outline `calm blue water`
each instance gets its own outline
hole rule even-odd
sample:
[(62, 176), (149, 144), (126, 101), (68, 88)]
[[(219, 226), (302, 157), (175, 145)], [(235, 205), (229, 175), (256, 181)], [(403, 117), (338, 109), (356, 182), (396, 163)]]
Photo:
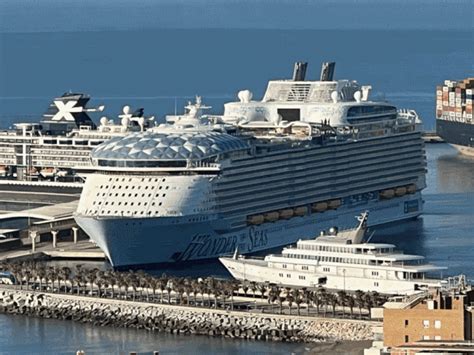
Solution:
[(375, 94), (383, 94), (397, 105), (416, 109), (424, 119), (426, 128), (434, 128), (434, 110), (435, 86), (447, 79), (463, 78), (474, 73), (473, 31), (441, 30), (224, 30), (201, 29), (197, 30), (150, 29), (130, 31), (0, 33), (0, 126), (6, 127), (19, 120), (37, 120), (53, 98), (69, 90), (89, 93), (94, 99), (95, 104), (105, 103), (107, 115), (114, 118), (124, 104), (139, 107), (160, 117), (175, 110), (175, 97), (179, 113), (187, 100), (199, 93), (217, 114), (223, 111), (223, 103), (234, 99), (240, 89), (250, 89), (256, 98), (262, 98), (268, 79), (291, 78), (293, 61), (302, 60), (310, 62), (308, 78), (319, 77), (321, 61), (336, 60), (336, 78), (355, 79), (364, 84), (372, 84)]

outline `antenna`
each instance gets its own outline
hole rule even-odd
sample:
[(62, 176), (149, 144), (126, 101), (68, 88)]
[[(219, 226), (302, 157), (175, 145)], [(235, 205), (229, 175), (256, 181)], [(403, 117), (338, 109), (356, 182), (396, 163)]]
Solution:
[(369, 237), (367, 239), (366, 243), (369, 243), (373, 236), (374, 236), (375, 232), (374, 230)]

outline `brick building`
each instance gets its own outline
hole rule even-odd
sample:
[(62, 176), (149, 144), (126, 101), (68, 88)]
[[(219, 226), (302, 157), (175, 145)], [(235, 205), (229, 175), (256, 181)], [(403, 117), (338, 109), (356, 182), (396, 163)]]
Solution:
[(400, 347), (422, 341), (427, 342), (455, 342), (470, 341), (474, 339), (472, 322), (474, 309), (474, 290), (463, 288), (444, 290), (438, 289), (428, 294), (413, 297), (405, 302), (390, 302), (386, 304), (383, 313), (384, 322), (383, 326), (384, 340), (384, 346), (392, 348)]

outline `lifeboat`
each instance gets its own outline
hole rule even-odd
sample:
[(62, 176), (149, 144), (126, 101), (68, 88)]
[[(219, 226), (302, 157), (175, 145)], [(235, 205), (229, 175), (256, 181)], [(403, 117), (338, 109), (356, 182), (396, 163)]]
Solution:
[(337, 209), (341, 204), (341, 200), (339, 199), (334, 200), (328, 201), (328, 208), (331, 209)]
[(328, 206), (329, 205), (325, 202), (320, 202), (312, 204), (312, 211), (318, 212), (322, 212), (326, 210), (327, 210)]
[(386, 189), (388, 190), (383, 190), (380, 192), (380, 196), (385, 199), (390, 199), (394, 197), (395, 193), (396, 192), (392, 189)]
[(411, 184), (407, 186), (407, 191), (409, 194), (413, 194), (415, 193), (417, 189), (415, 184)]
[(293, 209), (284, 209), (279, 211), (279, 218), (282, 219), (288, 219), (292, 217), (293, 217), (294, 214)]
[(405, 195), (407, 191), (406, 187), (397, 187), (395, 190), (395, 195), (397, 196), (401, 196)]
[(307, 214), (308, 210), (309, 209), (305, 206), (299, 206), (301, 207), (296, 207), (294, 210), (294, 214), (297, 216), (303, 216)]
[(255, 215), (251, 216), (248, 216), (247, 219), (247, 223), (251, 225), (258, 225), (263, 223), (264, 221), (264, 216), (262, 215)]
[(269, 212), (264, 214), (264, 217), (265, 221), (272, 222), (273, 222), (279, 219), (279, 213), (274, 211), (275, 212)]

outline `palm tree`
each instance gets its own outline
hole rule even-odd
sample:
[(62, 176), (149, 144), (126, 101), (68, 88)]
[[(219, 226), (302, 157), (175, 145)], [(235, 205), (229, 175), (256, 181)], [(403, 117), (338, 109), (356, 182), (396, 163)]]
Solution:
[(272, 286), (269, 292), (268, 293), (267, 301), (271, 306), (272, 307), (271, 310), (273, 313), (273, 305), (277, 300), (278, 302), (279, 295), (279, 291), (277, 287), (278, 286)]
[(353, 318), (353, 309), (355, 305), (355, 300), (353, 295), (347, 295), (346, 298), (345, 303), (350, 309), (350, 317)]
[(364, 294), (364, 292), (360, 290), (356, 290), (358, 291), (355, 291), (355, 302), (359, 309), (359, 317), (361, 320), (362, 316), (362, 309), (365, 305)]
[(366, 292), (363, 296), (364, 303), (364, 307), (368, 310), (369, 318), (370, 316), (372, 307), (374, 306), (374, 295), (370, 292)]
[[(313, 292), (313, 296), (312, 300), (315, 304), (316, 305), (317, 315), (319, 315), (320, 306), (321, 304), (325, 304), (325, 302), (327, 294), (326, 289), (322, 287), (318, 287), (314, 293)], [(324, 313), (326, 316), (326, 309)]]
[(283, 312), (283, 302), (285, 302), (286, 298), (287, 297), (280, 295), (282, 294), (279, 294), (278, 299), (278, 303), (280, 307), (280, 314), (284, 313)]
[(256, 296), (256, 292), (258, 288), (257, 283), (253, 281), (251, 281), (249, 287), (250, 289), (253, 293), (253, 298), (257, 297)]
[(297, 311), (299, 317), (300, 315), (300, 311), (301, 303), (303, 303), (303, 299), (302, 295), (299, 290), (295, 289), (292, 291), (293, 295), (294, 301), (297, 306)]
[(288, 302), (289, 313), (291, 316), (291, 311), (294, 300), (295, 302), (294, 296), (290, 293), (287, 292), (286, 298), (287, 304)]
[(341, 306), (342, 306), (343, 310), (343, 317), (345, 317), (345, 308), (346, 304), (347, 294), (345, 291), (341, 290), (339, 291), (338, 291), (336, 295), (337, 299), (337, 303)]
[(336, 314), (336, 307), (338, 303), (338, 299), (336, 295), (332, 293), (328, 293), (330, 294), (327, 294), (328, 303), (332, 306), (332, 310), (333, 316), (334, 318)]
[(269, 284), (263, 283), (259, 283), (258, 285), (257, 283), (257, 288), (259, 291), (261, 295), (261, 299), (264, 299), (265, 292), (267, 291), (268, 285)]

